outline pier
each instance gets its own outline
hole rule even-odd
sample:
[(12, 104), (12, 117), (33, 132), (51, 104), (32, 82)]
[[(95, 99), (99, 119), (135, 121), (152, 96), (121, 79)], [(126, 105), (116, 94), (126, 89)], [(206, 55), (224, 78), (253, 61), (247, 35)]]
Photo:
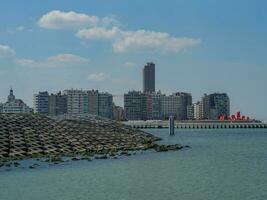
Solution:
[[(195, 121), (197, 122), (191, 121), (187, 121), (189, 122), (183, 121), (175, 121), (175, 128), (180, 129), (254, 129), (267, 128), (267, 124), (266, 123), (258, 122), (241, 122), (221, 121)], [(123, 122), (124, 124), (133, 128), (140, 129), (165, 128), (169, 128), (169, 122), (167, 121), (126, 121), (128, 122)]]

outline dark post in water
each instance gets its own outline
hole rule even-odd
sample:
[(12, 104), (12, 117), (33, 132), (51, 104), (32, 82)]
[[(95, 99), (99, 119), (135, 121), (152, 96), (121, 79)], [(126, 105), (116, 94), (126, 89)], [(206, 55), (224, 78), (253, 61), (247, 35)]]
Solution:
[(170, 135), (174, 135), (174, 118), (175, 117), (171, 116), (169, 118), (169, 133)]

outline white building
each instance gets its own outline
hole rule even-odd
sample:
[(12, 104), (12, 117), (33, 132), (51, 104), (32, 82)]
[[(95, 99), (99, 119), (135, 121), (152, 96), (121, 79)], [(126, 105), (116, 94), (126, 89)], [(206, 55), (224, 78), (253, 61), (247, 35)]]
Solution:
[(86, 91), (88, 90), (82, 90), (72, 89), (70, 90), (66, 90), (62, 93), (67, 96), (67, 114), (70, 115), (83, 115), (87, 114), (98, 115), (102, 117), (109, 118), (111, 119), (113, 116), (113, 97), (111, 94), (107, 93), (100, 93), (96, 90)]
[(32, 112), (32, 109), (27, 106), (21, 99), (16, 99), (13, 93), (13, 91), (14, 90), (10, 89), (10, 94), (8, 96), (8, 101), (2, 105), (2, 112), (5, 113), (28, 113)]
[(88, 96), (85, 91), (81, 90), (73, 89), (69, 90), (64, 90), (63, 94), (67, 95), (67, 113), (70, 115), (79, 115), (88, 114)]
[(202, 102), (198, 102), (194, 104), (194, 119), (198, 120), (202, 120), (204, 117), (203, 104)]

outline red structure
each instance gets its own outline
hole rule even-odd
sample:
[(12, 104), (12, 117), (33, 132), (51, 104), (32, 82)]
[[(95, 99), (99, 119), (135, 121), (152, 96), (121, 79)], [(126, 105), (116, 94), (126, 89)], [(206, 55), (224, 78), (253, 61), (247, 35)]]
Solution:
[(237, 112), (236, 114), (236, 118), (237, 120), (241, 120), (241, 116), (240, 112)]
[(224, 115), (220, 116), (219, 119), (221, 121), (229, 120), (230, 121), (249, 121), (250, 119), (249, 117), (244, 115), (242, 116), (241, 117), (241, 112), (238, 112), (234, 115), (232, 115), (228, 117)]
[(225, 121), (225, 115), (221, 115), (223, 116), (220, 116), (219, 120), (221, 121)]

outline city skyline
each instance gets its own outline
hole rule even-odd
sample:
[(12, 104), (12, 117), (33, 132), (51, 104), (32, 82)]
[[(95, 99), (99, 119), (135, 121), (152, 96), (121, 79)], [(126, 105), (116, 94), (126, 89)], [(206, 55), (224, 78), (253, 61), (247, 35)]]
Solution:
[[(32, 94), (41, 91), (55, 92), (69, 88), (95, 89), (121, 95), (130, 90), (142, 91), (142, 83), (141, 68), (148, 62), (154, 62), (157, 68), (156, 79), (156, 89), (168, 94), (181, 91), (192, 93), (194, 102), (200, 99), (204, 93), (227, 92), (231, 99), (231, 110), (235, 112), (240, 110), (245, 114), (257, 119), (266, 120), (265, 104), (267, 100), (265, 75), (267, 71), (264, 52), (266, 48), (266, 27), (261, 25), (266, 23), (266, 15), (263, 9), (266, 3), (262, 2), (258, 4), (239, 1), (227, 1), (222, 3), (207, 1), (205, 3), (173, 1), (170, 5), (159, 1), (147, 2), (135, 1), (127, 4), (122, 1), (116, 1), (106, 2), (103, 9), (103, 2), (93, 1), (86, 3), (79, 1), (72, 3), (66, 1), (62, 3), (49, 2), (43, 6), (35, 1), (29, 1), (30, 9), (26, 9), (27, 5), (19, 1), (13, 0), (0, 7), (0, 18), (1, 22), (0, 29), (0, 90), (1, 102), (5, 102), (8, 91), (11, 85), (16, 92), (16, 96), (32, 106)], [(146, 10), (148, 8), (158, 11), (148, 16)], [(132, 8), (139, 8), (138, 17)], [(191, 7), (195, 5), (193, 10), (183, 9)], [(228, 17), (220, 18), (226, 12)], [(122, 100), (116, 103), (121, 105)], [(16, 17), (11, 15), (16, 12)], [(240, 2), (243, 6), (239, 7)], [(169, 13), (173, 14), (171, 18)]]

